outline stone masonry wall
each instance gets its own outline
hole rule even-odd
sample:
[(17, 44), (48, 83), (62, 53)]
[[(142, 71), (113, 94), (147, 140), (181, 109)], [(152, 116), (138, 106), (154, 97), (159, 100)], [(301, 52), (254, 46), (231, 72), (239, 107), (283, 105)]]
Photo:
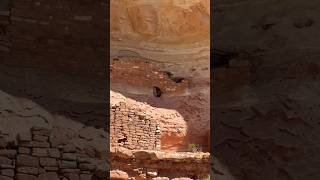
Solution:
[(142, 112), (138, 112), (134, 109), (127, 107), (125, 103), (119, 102), (121, 103), (110, 108), (110, 135), (111, 147), (115, 147), (119, 146), (128, 148), (129, 149), (135, 149), (156, 150), (154, 149), (160, 150), (160, 137), (161, 137), (159, 125), (149, 116), (144, 115)]
[(13, 143), (7, 142), (2, 138), (0, 138), (0, 180), (37, 180), (42, 180), (46, 179), (55, 180), (89, 180), (94, 179), (94, 174), (97, 167), (94, 163), (94, 159), (89, 158), (82, 154), (73, 146), (69, 145), (54, 147), (50, 141), (50, 137), (51, 129), (35, 127), (30, 132), (18, 134), (18, 144), (14, 145)]
[[(10, 23), (3, 28), (10, 37), (9, 41), (10, 47), (4, 46), (1, 38), (0, 43), (0, 53), (4, 53), (7, 57), (0, 59), (5, 65), (33, 68), (57, 69), (61, 72), (80, 75), (103, 77), (103, 60), (107, 59), (106, 37), (107, 39), (106, 26), (107, 22), (105, 15), (108, 6), (106, 1), (102, 0), (69, 1), (59, 0), (50, 0), (46, 1), (38, 0), (13, 0), (10, 7), (9, 16)], [(0, 23), (2, 28), (2, 17), (0, 17)]]

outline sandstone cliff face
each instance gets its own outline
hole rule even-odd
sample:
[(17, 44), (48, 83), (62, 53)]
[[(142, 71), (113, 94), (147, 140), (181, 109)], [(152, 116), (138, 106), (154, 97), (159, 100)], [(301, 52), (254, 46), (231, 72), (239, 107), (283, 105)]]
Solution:
[(319, 174), (315, 168), (319, 161), (319, 103), (319, 80), (320, 76), (319, 59), (319, 41), (315, 39), (318, 35), (319, 4), (315, 1), (304, 2), (296, 0), (290, 1), (216, 1), (214, 9), (216, 13), (214, 17), (215, 27), (214, 26), (215, 45), (217, 49), (238, 54), (230, 60), (229, 68), (215, 68), (214, 95), (214, 143), (215, 169), (217, 170), (214, 179), (218, 180), (267, 179), (319, 179)]
[[(185, 150), (189, 143), (198, 143), (208, 147), (210, 113), (209, 108), (210, 63), (209, 59), (210, 55), (210, 21), (209, 0), (139, 0), (135, 1), (123, 0), (112, 0), (111, 5), (110, 19), (111, 39), (111, 102), (118, 102), (117, 96), (123, 96), (123, 100), (147, 112), (162, 124), (163, 134), (161, 142), (163, 150)], [(154, 86), (159, 87), (163, 93), (160, 98), (153, 97), (152, 90)]]
[(120, 0), (118, 1), (111, 1), (110, 19), (111, 33), (111, 57), (119, 56), (138, 55), (146, 58), (160, 61), (173, 62), (183, 59), (186, 61), (203, 59), (208, 60), (209, 44), (209, 33), (210, 29), (209, 22), (209, 0), (193, 0), (188, 1), (174, 0), (158, 1), (154, 0), (148, 1), (140, 0), (136, 1)]

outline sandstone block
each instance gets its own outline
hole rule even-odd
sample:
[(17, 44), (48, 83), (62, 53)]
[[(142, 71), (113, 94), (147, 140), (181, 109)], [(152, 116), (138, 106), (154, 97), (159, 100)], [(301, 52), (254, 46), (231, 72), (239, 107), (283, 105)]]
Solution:
[(92, 179), (92, 175), (88, 174), (81, 174), (80, 176), (80, 180), (91, 180)]
[(53, 167), (57, 166), (57, 162), (55, 158), (49, 158), (41, 157), (40, 160), (40, 165), (44, 167)]
[(63, 147), (63, 152), (68, 153), (72, 153), (76, 152), (76, 147), (75, 146), (71, 144), (68, 144)]
[(57, 167), (44, 167), (44, 170), (48, 172), (49, 171), (58, 171), (60, 169)]
[(36, 180), (37, 178), (37, 177), (33, 175), (23, 174), (17, 174), (16, 176), (16, 180)]
[(11, 165), (13, 161), (10, 159), (6, 157), (0, 157), (0, 164), (3, 165)]
[(76, 160), (77, 158), (77, 157), (76, 153), (63, 153), (62, 155), (62, 159), (67, 160)]
[(61, 163), (61, 168), (66, 169), (76, 169), (77, 167), (77, 162), (75, 161), (70, 161), (62, 160)]
[(30, 148), (24, 147), (19, 147), (18, 152), (20, 154), (30, 154), (31, 150)]
[(46, 173), (39, 175), (38, 180), (60, 180), (60, 179), (57, 173), (55, 172), (46, 172)]
[(13, 180), (13, 178), (11, 177), (0, 175), (0, 179), (3, 180)]
[(51, 131), (52, 130), (47, 128), (41, 127), (33, 127), (31, 130), (33, 135), (37, 135), (50, 136)]
[(47, 142), (49, 138), (47, 137), (49, 136), (38, 135), (34, 135), (33, 137), (33, 141), (43, 142)]
[(18, 167), (17, 170), (18, 173), (26, 174), (37, 175), (39, 174), (39, 169), (34, 167)]
[(18, 134), (18, 138), (19, 142), (27, 142), (32, 140), (32, 137), (30, 132), (26, 132)]
[(92, 164), (83, 163), (79, 164), (79, 168), (84, 171), (93, 171), (97, 168), (96, 165)]
[(4, 156), (8, 158), (13, 159), (16, 157), (17, 151), (15, 150), (0, 150), (0, 156)]
[(50, 146), (51, 145), (47, 142), (29, 141), (31, 142), (21, 142), (20, 145), (22, 147), (32, 147), (45, 148), (49, 148)]
[(78, 174), (68, 173), (63, 175), (68, 178), (70, 180), (79, 180), (79, 175)]
[(35, 157), (28, 155), (23, 154), (19, 154), (17, 157), (17, 165), (20, 166), (36, 167), (40, 166), (39, 165), (39, 159), (36, 157)]
[(52, 148), (48, 150), (49, 156), (55, 158), (60, 158), (60, 151), (57, 149)]
[(110, 171), (110, 179), (123, 180), (127, 180), (129, 177), (127, 173), (119, 170), (114, 170)]
[(152, 178), (152, 180), (171, 180), (169, 178), (165, 177), (155, 177), (157, 178)]
[(1, 169), (0, 174), (6, 176), (13, 177), (14, 175), (14, 170), (12, 169)]
[(14, 165), (10, 165), (0, 164), (0, 169), (13, 169), (16, 167)]
[(33, 148), (32, 150), (32, 154), (33, 156), (44, 157), (48, 156), (48, 149), (46, 148)]

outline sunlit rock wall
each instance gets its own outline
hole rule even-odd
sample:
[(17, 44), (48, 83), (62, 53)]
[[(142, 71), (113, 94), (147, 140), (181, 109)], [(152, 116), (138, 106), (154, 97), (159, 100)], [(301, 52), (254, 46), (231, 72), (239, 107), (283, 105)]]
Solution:
[[(202, 144), (208, 149), (208, 141), (210, 125), (209, 113), (209, 105), (210, 65), (209, 61), (210, 55), (209, 45), (210, 41), (210, 22), (209, 1), (205, 0), (193, 0), (183, 1), (179, 0), (157, 1), (152, 1), (141, 0), (135, 1), (119, 0), (113, 0), (111, 3), (111, 17), (110, 21), (111, 37), (111, 90), (137, 102), (146, 103), (138, 106), (142, 109), (152, 109), (151, 115), (161, 123), (163, 132), (161, 141), (163, 150), (186, 150), (189, 143)], [(159, 87), (163, 92), (161, 98), (155, 98), (152, 92), (153, 86)], [(111, 99), (116, 99), (111, 96)]]

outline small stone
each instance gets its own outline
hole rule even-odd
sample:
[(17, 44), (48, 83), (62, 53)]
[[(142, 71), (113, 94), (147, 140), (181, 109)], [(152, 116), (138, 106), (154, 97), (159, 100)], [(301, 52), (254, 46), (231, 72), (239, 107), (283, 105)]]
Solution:
[(86, 171), (92, 171), (96, 169), (97, 168), (96, 165), (92, 164), (81, 163), (79, 166), (80, 169)]
[(62, 155), (62, 159), (67, 160), (77, 160), (77, 157), (75, 153), (63, 153)]
[(57, 162), (55, 158), (40, 158), (40, 165), (44, 167), (53, 167), (57, 166)]
[(51, 145), (47, 142), (29, 141), (31, 142), (21, 142), (20, 145), (22, 147), (32, 147), (45, 148), (49, 148), (50, 146)]
[(12, 177), (4, 176), (0, 175), (0, 180), (13, 180), (13, 178)]
[(0, 148), (5, 148), (7, 145), (7, 143), (5, 139), (4, 138), (0, 138)]
[(117, 170), (113, 170), (111, 171), (110, 172), (110, 179), (125, 180), (127, 180), (129, 177), (127, 173), (123, 171)]
[(0, 164), (0, 169), (13, 169), (16, 167), (13, 165), (8, 165)]
[(30, 154), (31, 151), (30, 148), (23, 147), (19, 147), (18, 152), (20, 154)]
[(39, 175), (38, 180), (60, 180), (60, 179), (57, 173), (55, 172), (46, 172), (46, 173)]
[(51, 131), (52, 130), (47, 128), (41, 127), (33, 127), (31, 130), (33, 135), (37, 135), (50, 136)]
[(39, 165), (39, 159), (36, 157), (35, 157), (28, 155), (23, 154), (19, 154), (17, 157), (17, 165), (20, 166), (36, 167), (40, 166)]
[(48, 149), (44, 148), (33, 148), (32, 150), (32, 154), (33, 156), (44, 157), (48, 156)]
[(14, 176), (14, 170), (12, 169), (1, 169), (1, 175), (12, 177)]
[(13, 159), (16, 157), (17, 151), (15, 150), (0, 150), (0, 156), (4, 156), (8, 158)]
[(61, 163), (61, 168), (66, 169), (73, 169), (77, 168), (77, 162), (75, 161), (68, 161), (62, 160)]
[(28, 142), (32, 140), (32, 137), (30, 132), (23, 132), (25, 133), (20, 133), (18, 134), (18, 138), (19, 142)]
[(171, 180), (169, 178), (165, 177), (155, 177), (157, 178), (152, 178), (152, 180)]
[(39, 168), (39, 174), (42, 174), (46, 172), (47, 171), (43, 168)]
[(60, 169), (57, 167), (44, 167), (45, 171), (58, 171)]
[(81, 174), (80, 176), (80, 180), (92, 180), (92, 175), (88, 174)]
[(79, 180), (79, 175), (78, 174), (68, 173), (63, 175), (68, 178), (70, 180)]
[(57, 149), (51, 148), (53, 149), (50, 149), (48, 150), (50, 158), (51, 157), (56, 158), (60, 158), (60, 151)]
[(6, 157), (0, 157), (0, 164), (3, 165), (11, 165), (13, 161), (10, 159)]
[(16, 176), (16, 180), (36, 180), (37, 179), (36, 176), (32, 175), (24, 174), (17, 174)]
[(154, 177), (158, 176), (157, 175), (157, 172), (147, 172), (147, 176)]
[(34, 167), (18, 167), (17, 170), (18, 173), (29, 174), (34, 175), (38, 175), (39, 173), (39, 169)]
[(68, 153), (72, 153), (76, 152), (76, 147), (75, 146), (71, 144), (68, 144), (63, 147), (63, 152)]
[(82, 157), (78, 156), (77, 159), (78, 162), (81, 163), (93, 163), (93, 159), (91, 158), (86, 157)]
[(38, 135), (34, 135), (33, 137), (33, 141), (43, 142), (47, 142), (48, 140), (48, 136)]

